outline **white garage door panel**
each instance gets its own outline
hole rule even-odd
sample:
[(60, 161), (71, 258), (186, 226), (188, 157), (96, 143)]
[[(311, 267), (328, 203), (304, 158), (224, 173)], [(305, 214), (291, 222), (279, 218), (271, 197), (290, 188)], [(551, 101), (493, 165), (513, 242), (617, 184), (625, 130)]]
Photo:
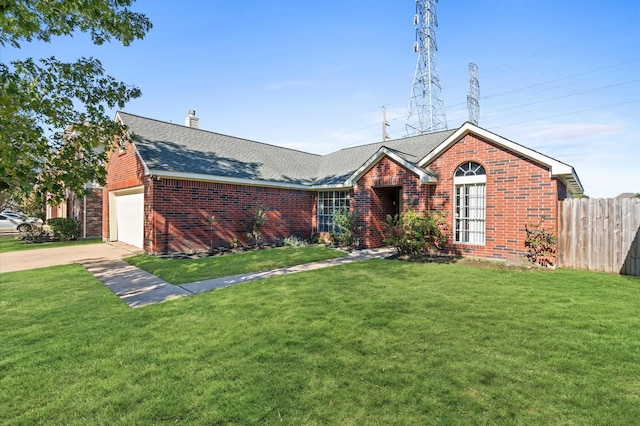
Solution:
[(136, 247), (143, 248), (143, 226), (144, 196), (143, 192), (134, 194), (120, 195), (116, 197), (117, 220), (118, 240)]

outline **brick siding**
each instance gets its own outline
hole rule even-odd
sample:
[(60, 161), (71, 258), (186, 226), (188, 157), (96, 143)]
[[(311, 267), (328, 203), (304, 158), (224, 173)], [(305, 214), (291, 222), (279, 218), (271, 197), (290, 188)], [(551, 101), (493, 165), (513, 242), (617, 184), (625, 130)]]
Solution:
[[(473, 135), (467, 135), (430, 164), (429, 168), (439, 175), (439, 183), (429, 187), (430, 210), (446, 212), (450, 230), (447, 248), (450, 252), (473, 257), (505, 259), (526, 253), (524, 243), (526, 235), (525, 226), (527, 222), (537, 223), (544, 215), (544, 227), (557, 235), (557, 201), (566, 197), (566, 189), (560, 181), (551, 177), (548, 169), (490, 142)], [(454, 174), (457, 167), (465, 161), (477, 162), (485, 168), (486, 174), (486, 240), (484, 246), (453, 243), (454, 239), (453, 213), (454, 205)]]
[[(249, 244), (243, 225), (249, 218), (246, 211), (260, 205), (268, 208), (268, 220), (261, 231), (265, 243), (274, 243), (278, 238), (294, 235), (303, 238), (308, 238), (314, 230), (314, 220), (312, 214), (315, 202), (315, 192), (207, 182), (167, 179), (159, 180), (154, 180), (147, 186), (146, 205), (153, 201), (153, 210), (145, 211), (150, 229), (145, 229), (145, 235), (149, 236), (148, 252), (170, 252), (208, 249), (210, 245), (228, 247), (233, 238), (237, 238), (241, 244)], [(213, 214), (217, 218), (211, 230), (205, 219)]]
[[(78, 209), (79, 233), (80, 237), (94, 238), (102, 236), (103, 192), (102, 188), (92, 188), (87, 190), (86, 199), (86, 217), (84, 212), (85, 200), (81, 197), (77, 199)], [(85, 223), (85, 218), (86, 220), (86, 230), (84, 229)]]
[[(366, 173), (360, 178), (354, 188), (355, 207), (358, 218), (359, 237), (362, 245), (375, 248), (383, 245), (385, 221), (387, 214), (392, 215), (396, 214), (399, 208), (403, 211), (412, 210), (425, 212), (427, 208), (427, 188), (420, 181), (419, 177), (388, 157), (384, 157)], [(402, 200), (395, 200), (396, 193), (401, 188)], [(400, 206), (394, 206), (393, 201), (400, 202)]]

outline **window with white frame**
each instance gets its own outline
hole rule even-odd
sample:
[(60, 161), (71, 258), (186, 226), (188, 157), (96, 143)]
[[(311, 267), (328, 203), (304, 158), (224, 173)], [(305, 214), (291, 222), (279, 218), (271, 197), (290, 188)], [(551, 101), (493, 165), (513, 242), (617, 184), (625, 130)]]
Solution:
[(454, 228), (455, 236), (455, 243), (462, 243), (482, 245), (485, 244), (486, 197), (486, 173), (482, 165), (474, 162), (466, 162), (457, 167), (454, 178), (455, 194)]
[(344, 208), (348, 209), (350, 200), (349, 191), (324, 191), (318, 193), (318, 203), (317, 214), (318, 232), (336, 232), (337, 230), (334, 220), (334, 214)]

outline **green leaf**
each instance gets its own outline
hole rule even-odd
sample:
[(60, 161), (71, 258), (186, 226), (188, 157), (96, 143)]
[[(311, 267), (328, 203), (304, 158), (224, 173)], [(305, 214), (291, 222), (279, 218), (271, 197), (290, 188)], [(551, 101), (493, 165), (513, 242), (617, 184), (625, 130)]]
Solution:
[[(31, 58), (0, 64), (0, 186), (0, 190), (23, 200), (60, 202), (69, 190), (81, 195), (87, 182), (104, 183), (106, 150), (115, 138), (122, 135), (125, 129), (106, 114), (107, 109), (123, 108), (130, 100), (142, 96), (139, 88), (130, 86), (107, 75), (100, 61), (92, 57), (82, 57), (74, 62), (66, 63), (51, 57), (38, 60)], [(126, 45), (143, 37), (152, 28), (148, 18), (129, 9), (134, 0), (119, 0), (107, 2), (100, 0), (35, 1), (31, 0), (1, 0), (0, 5), (0, 46), (9, 45), (20, 48), (20, 42), (36, 40), (49, 41), (52, 37), (71, 35), (76, 31), (89, 32), (94, 42), (100, 44), (115, 39)]]

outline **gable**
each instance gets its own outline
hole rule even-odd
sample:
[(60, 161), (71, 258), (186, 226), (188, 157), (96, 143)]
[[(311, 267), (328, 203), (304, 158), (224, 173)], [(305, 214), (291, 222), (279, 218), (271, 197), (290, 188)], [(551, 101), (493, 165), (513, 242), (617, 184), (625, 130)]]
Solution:
[(142, 160), (134, 145), (127, 143), (121, 149), (118, 144), (114, 144), (109, 154), (107, 164), (107, 186), (109, 190), (119, 189), (134, 186), (143, 185), (145, 176), (149, 175), (149, 171)]
[(384, 158), (387, 157), (397, 163), (402, 167), (419, 177), (421, 183), (432, 183), (437, 182), (437, 178), (435, 174), (427, 169), (420, 168), (397, 152), (388, 148), (383, 146), (348, 178), (346, 182), (346, 186), (352, 186), (363, 176)]
[[(505, 150), (527, 159), (548, 169), (552, 177), (559, 179), (564, 183), (570, 193), (575, 194), (582, 194), (584, 190), (580, 181), (573, 167), (533, 150), (518, 144), (472, 124), (467, 122), (436, 147), (417, 164), (421, 167), (427, 167), (446, 152), (447, 150), (470, 134), (490, 142)], [(466, 161), (462, 157), (459, 161)]]

